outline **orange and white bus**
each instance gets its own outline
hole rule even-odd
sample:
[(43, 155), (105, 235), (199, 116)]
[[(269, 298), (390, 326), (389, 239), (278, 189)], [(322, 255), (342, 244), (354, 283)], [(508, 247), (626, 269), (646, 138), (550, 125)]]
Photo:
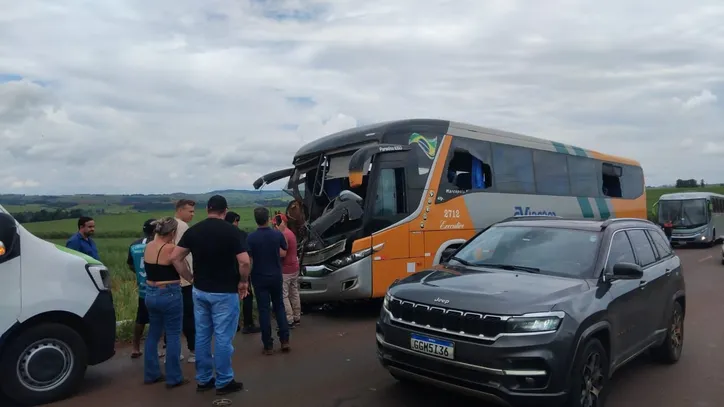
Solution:
[[(552, 141), (452, 121), (417, 119), (387, 122), (349, 129), (312, 141), (298, 150), (291, 167), (262, 176), (253, 184), (256, 190), (269, 183), (289, 177), (286, 191), (296, 198), (287, 210), (291, 218), (303, 222), (295, 229), (300, 241), (300, 295), (304, 303), (319, 303), (363, 299), (382, 298), (393, 281), (438, 263), (446, 254), (489, 225), (512, 216), (540, 215), (587, 219), (605, 219), (613, 217), (647, 218), (643, 170), (637, 161), (604, 154)], [(293, 215), (294, 207), (304, 209)]]

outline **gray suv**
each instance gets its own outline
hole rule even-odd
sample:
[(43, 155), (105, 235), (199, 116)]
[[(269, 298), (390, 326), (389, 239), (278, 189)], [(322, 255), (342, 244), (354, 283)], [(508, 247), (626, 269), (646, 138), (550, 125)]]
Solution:
[(459, 248), (446, 263), (396, 281), (388, 290), (376, 329), (379, 360), (397, 380), (424, 382), (453, 390), (481, 396), (504, 405), (603, 406), (609, 379), (616, 370), (649, 348), (661, 362), (676, 363), (681, 355), (686, 304), (685, 287), (680, 261), (660, 228), (649, 221), (637, 219), (612, 219), (604, 221), (569, 220), (550, 218), (517, 218), (498, 223), (476, 235)]

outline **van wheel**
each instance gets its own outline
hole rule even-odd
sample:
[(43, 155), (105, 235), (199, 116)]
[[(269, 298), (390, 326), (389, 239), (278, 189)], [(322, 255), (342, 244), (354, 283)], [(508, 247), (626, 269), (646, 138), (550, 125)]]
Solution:
[(680, 358), (683, 349), (684, 331), (684, 315), (683, 310), (679, 302), (674, 302), (665, 340), (661, 345), (652, 350), (652, 355), (656, 359), (663, 363), (670, 364), (676, 363)]
[(44, 323), (28, 329), (12, 340), (0, 359), (0, 376), (4, 378), (0, 383), (0, 389), (17, 403), (31, 406), (48, 403), (68, 397), (76, 390), (84, 376), (87, 366), (87, 350), (83, 338), (73, 329), (65, 325), (50, 323)]
[(608, 388), (609, 368), (609, 362), (607, 352), (599, 340), (594, 338), (589, 340), (585, 345), (582, 351), (577, 355), (572, 372), (571, 385), (569, 391), (569, 395), (568, 407), (600, 407), (605, 405), (605, 399)]

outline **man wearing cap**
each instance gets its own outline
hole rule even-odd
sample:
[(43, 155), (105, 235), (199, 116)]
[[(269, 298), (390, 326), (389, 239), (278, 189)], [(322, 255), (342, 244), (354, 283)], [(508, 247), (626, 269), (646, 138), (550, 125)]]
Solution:
[[(190, 227), (185, 233), (171, 254), (171, 259), (179, 274), (185, 274), (189, 266), (184, 260), (190, 252), (193, 256), (194, 279), (193, 284), (193, 294), (196, 330), (196, 371), (197, 391), (202, 392), (216, 388), (216, 395), (224, 395), (243, 390), (243, 383), (235, 381), (232, 365), (233, 347), (232, 341), (238, 328), (240, 308), (239, 298), (244, 298), (248, 292), (248, 278), (250, 270), (250, 262), (246, 244), (238, 228), (225, 221), (225, 216), (228, 210), (227, 200), (222, 196), (214, 194), (207, 202), (207, 218)], [(211, 337), (215, 337), (212, 355)]]
[(143, 261), (144, 253), (147, 242), (153, 239), (155, 226), (153, 225), (154, 219), (148, 219), (143, 225), (143, 231), (144, 237), (137, 240), (130, 244), (127, 260), (127, 265), (136, 275), (138, 290), (138, 303), (132, 342), (132, 349), (131, 358), (137, 358), (141, 356), (140, 343), (145, 327), (149, 322), (149, 316), (145, 301), (146, 274)]

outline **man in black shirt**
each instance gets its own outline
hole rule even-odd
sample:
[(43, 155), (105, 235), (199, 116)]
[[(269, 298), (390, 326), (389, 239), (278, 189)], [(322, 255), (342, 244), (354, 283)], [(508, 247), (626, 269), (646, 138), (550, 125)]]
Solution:
[(289, 344), (289, 329), (283, 299), (283, 281), (281, 261), (281, 257), (286, 255), (287, 243), (282, 233), (269, 227), (269, 211), (262, 206), (254, 210), (255, 220), (258, 226), (257, 230), (249, 234), (247, 241), (249, 252), (253, 262), (253, 270), (251, 274), (252, 282), (256, 296), (260, 324), (262, 333), (263, 353), (267, 355), (273, 354), (273, 339), (271, 335), (271, 317), (270, 302), (273, 308), (278, 327), (278, 333), (282, 351), (287, 353), (290, 349)]
[[(240, 325), (237, 329), (237, 331), (241, 330), (243, 334), (260, 333), (260, 328), (254, 324), (253, 307), (254, 296), (252, 290), (249, 288), (247, 296), (243, 298), (242, 306), (243, 322), (243, 330)], [(240, 217), (238, 213), (232, 211), (228, 211), (225, 217), (225, 220), (238, 228)], [(240, 230), (244, 242), (246, 242), (247, 234), (244, 230)]]
[[(217, 395), (222, 395), (243, 390), (243, 383), (235, 381), (232, 366), (233, 347), (232, 342), (238, 326), (240, 309), (239, 298), (244, 298), (248, 293), (248, 278), (250, 270), (250, 262), (246, 246), (239, 229), (225, 221), (228, 206), (225, 198), (219, 195), (215, 195), (208, 199), (207, 207), (208, 217), (187, 230), (172, 253), (173, 264), (180, 273), (189, 268), (184, 259), (191, 252), (194, 271), (193, 292), (196, 332), (196, 369), (197, 391), (206, 391), (215, 387)], [(211, 336), (215, 336), (214, 356), (211, 351)], [(216, 378), (212, 377), (215, 366)]]

